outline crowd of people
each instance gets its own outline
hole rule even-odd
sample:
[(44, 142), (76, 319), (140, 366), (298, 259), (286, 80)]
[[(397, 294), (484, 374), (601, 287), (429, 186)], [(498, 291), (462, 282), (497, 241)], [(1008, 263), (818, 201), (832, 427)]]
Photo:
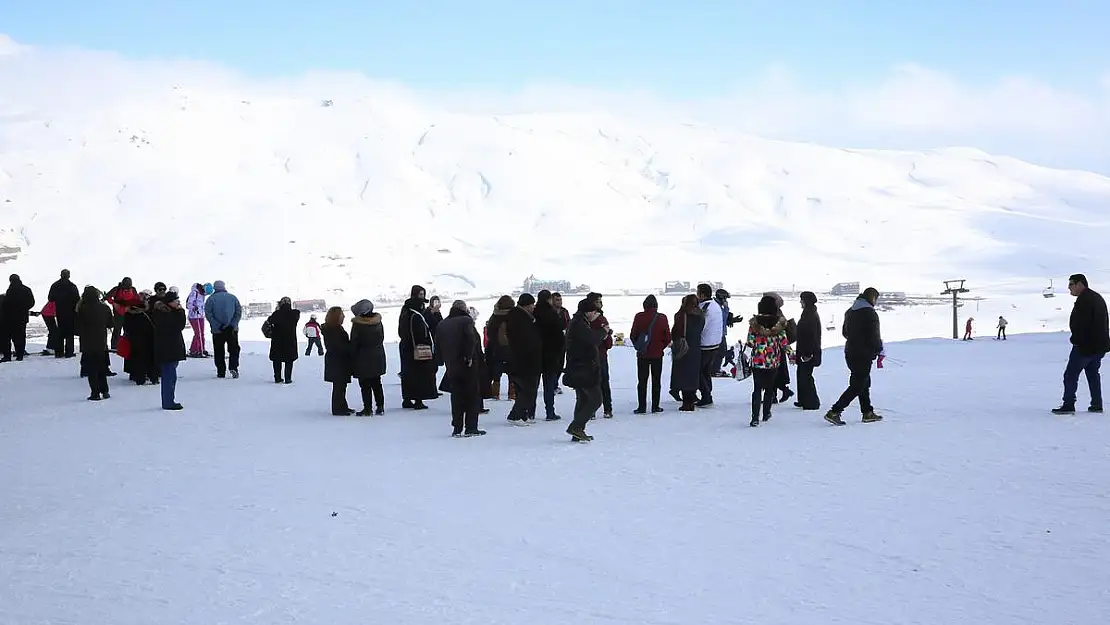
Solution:
[[(461, 300), (454, 301), (444, 317), (440, 300), (416, 284), (401, 308), (397, 326), (402, 410), (425, 410), (428, 402), (450, 393), (453, 437), (482, 436), (478, 415), (489, 413), (485, 400), (501, 400), (502, 376), (508, 378), (509, 423), (523, 427), (535, 423), (541, 392), (546, 421), (559, 421), (555, 399), (564, 386), (575, 390), (574, 414), (566, 430), (574, 441), (592, 441), (585, 428), (591, 419), (614, 417), (609, 365), (614, 333), (604, 313), (604, 297), (591, 292), (569, 313), (559, 293), (543, 291), (499, 298), (480, 334), (477, 328), (478, 312)], [(222, 281), (193, 285), (183, 305), (176, 288), (157, 282), (152, 290), (138, 291), (128, 277), (104, 294), (91, 285), (79, 292), (66, 269), (49, 289), (47, 304), (37, 313), (32, 291), (14, 273), (0, 301), (0, 337), (3, 341), (2, 363), (26, 356), (26, 328), (30, 315), (42, 315), (49, 331), (44, 355), (73, 359), (80, 339), (81, 376), (88, 379), (91, 402), (110, 398), (110, 351), (124, 358), (124, 371), (135, 385), (160, 384), (163, 410), (182, 410), (176, 398), (177, 365), (188, 358), (213, 358), (217, 378), (239, 378), (241, 304)], [(685, 296), (671, 323), (653, 294), (647, 296), (628, 333), (636, 354), (637, 414), (661, 413), (663, 358), (672, 358), (668, 391), (683, 413), (712, 406), (714, 380), (729, 363), (740, 379), (752, 378), (751, 427), (771, 420), (773, 407), (792, 398), (790, 366), (795, 365), (798, 389), (795, 406), (805, 411), (821, 410), (813, 371), (822, 363), (822, 326), (814, 292), (800, 293), (802, 312), (797, 322), (783, 315), (784, 300), (776, 293), (765, 293), (749, 321), (739, 354), (728, 348), (727, 331), (743, 320), (728, 309), (728, 292), (700, 283), (695, 293)], [(261, 328), (269, 340), (274, 384), (292, 384), (294, 364), (300, 354), (298, 330), (308, 339), (307, 356), (315, 349), (324, 357), (324, 380), (332, 385), (331, 411), (334, 416), (372, 416), (385, 414), (386, 332), (372, 302), (364, 299), (354, 303), (349, 333), (342, 307), (329, 308), (321, 325), (313, 314), (303, 326), (290, 298), (283, 297)], [(879, 422), (870, 397), (872, 368), (882, 367), (885, 355), (876, 305), (880, 293), (867, 287), (844, 314), (842, 330), (849, 385), (823, 417), (832, 425), (844, 425), (843, 412), (856, 400), (864, 423)], [(1069, 290), (1076, 299), (1070, 322), (1073, 348), (1064, 375), (1064, 399), (1056, 414), (1074, 413), (1079, 374), (1086, 373), (1091, 395), (1090, 412), (1102, 412), (1099, 366), (1110, 345), (1106, 303), (1080, 273), (1069, 279)], [(354, 379), (359, 385), (363, 407), (351, 409), (346, 391)], [(1005, 339), (1006, 320), (1000, 317), (998, 338)], [(187, 326), (194, 333), (188, 348), (182, 335)], [(212, 338), (213, 353), (207, 352), (206, 327)]]

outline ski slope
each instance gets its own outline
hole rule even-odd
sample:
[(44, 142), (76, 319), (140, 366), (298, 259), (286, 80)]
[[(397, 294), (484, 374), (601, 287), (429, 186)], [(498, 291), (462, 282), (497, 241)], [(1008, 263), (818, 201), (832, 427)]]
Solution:
[[(213, 623), (598, 624), (776, 623), (781, 625), (989, 623), (996, 625), (1099, 623), (1110, 600), (1107, 476), (1110, 426), (1103, 415), (1054, 416), (1068, 336), (1055, 333), (967, 343), (933, 339), (889, 344), (889, 365), (874, 376), (874, 400), (886, 421), (864, 426), (850, 408), (847, 428), (831, 428), (816, 414), (778, 406), (772, 420), (757, 430), (747, 427), (750, 384), (718, 380), (717, 407), (681, 416), (669, 400), (662, 415), (634, 416), (633, 351), (615, 347), (611, 361), (616, 419), (590, 422), (596, 441), (585, 446), (568, 442), (566, 421), (517, 429), (506, 424), (507, 402), (490, 402), (482, 439), (450, 439), (446, 396), (420, 414), (400, 411), (397, 378), (387, 375), (387, 416), (371, 419), (330, 417), (320, 358), (299, 359), (293, 386), (273, 386), (264, 343), (246, 344), (241, 380), (215, 380), (209, 361), (184, 362), (177, 396), (187, 409), (171, 414), (158, 410), (158, 391), (112, 378), (113, 399), (91, 405), (74, 361), (35, 358), (0, 366), (0, 501), (0, 623), (209, 624)], [(829, 406), (848, 375), (834, 347), (817, 377), (824, 406)], [(559, 412), (569, 418), (573, 396), (558, 397)], [(397, 370), (395, 346), (388, 346), (391, 373)]]

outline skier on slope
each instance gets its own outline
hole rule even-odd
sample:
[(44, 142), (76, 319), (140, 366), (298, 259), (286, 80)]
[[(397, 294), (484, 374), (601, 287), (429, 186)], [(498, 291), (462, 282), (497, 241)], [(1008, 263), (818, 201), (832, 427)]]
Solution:
[(997, 331), (996, 340), (1006, 340), (1006, 330), (1008, 322), (1004, 317), (1000, 315), (998, 319)]
[(965, 327), (965, 334), (962, 340), (967, 341), (973, 340), (972, 337), (972, 324), (974, 320), (974, 317), (969, 317), (966, 322)]
[(317, 348), (319, 355), (323, 356), (324, 352), (321, 340), (322, 335), (320, 325), (315, 314), (311, 314), (309, 320), (305, 325), (303, 329), (303, 334), (308, 340), (308, 346), (305, 353), (305, 357), (310, 355), (314, 346)]

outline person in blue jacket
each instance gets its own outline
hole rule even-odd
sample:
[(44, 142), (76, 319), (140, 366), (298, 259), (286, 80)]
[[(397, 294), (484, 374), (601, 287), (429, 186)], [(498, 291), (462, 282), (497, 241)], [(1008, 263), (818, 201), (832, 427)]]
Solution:
[[(213, 283), (213, 293), (205, 301), (205, 316), (212, 334), (215, 364), (218, 378), (224, 378), (228, 369), (234, 379), (239, 377), (239, 367), (240, 347), (238, 337), (238, 329), (242, 314), (241, 305), (237, 297), (227, 292), (224, 281), (218, 280)], [(225, 364), (225, 351), (229, 360)]]

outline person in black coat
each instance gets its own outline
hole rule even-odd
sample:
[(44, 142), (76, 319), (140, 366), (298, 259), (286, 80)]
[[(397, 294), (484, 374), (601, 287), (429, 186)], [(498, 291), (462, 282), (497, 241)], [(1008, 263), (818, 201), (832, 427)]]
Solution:
[(435, 399), (439, 395), (436, 384), (436, 366), (434, 358), (434, 342), (430, 327), (425, 316), (426, 292), (422, 286), (414, 285), (411, 289), (409, 298), (404, 304), (399, 314), (398, 325), (402, 408), (418, 410), (428, 409), (423, 400)]
[(1101, 363), (1106, 353), (1110, 351), (1110, 326), (1106, 302), (1102, 296), (1090, 288), (1086, 277), (1082, 274), (1075, 274), (1069, 277), (1068, 290), (1076, 298), (1069, 320), (1072, 347), (1064, 374), (1064, 389), (1062, 405), (1051, 412), (1058, 414), (1074, 414), (1079, 375), (1085, 372), (1090, 394), (1089, 412), (1102, 412), (1103, 408), (1100, 371)]
[(55, 321), (57, 325), (54, 353), (55, 358), (70, 358), (75, 356), (75, 347), (74, 338), (76, 333), (75, 324), (76, 307), (81, 298), (77, 288), (70, 279), (70, 273), (68, 269), (63, 269), (60, 274), (60, 279), (52, 284), (48, 293), (48, 301), (55, 303)]
[(508, 313), (506, 321), (506, 332), (508, 340), (510, 382), (515, 388), (515, 401), (508, 417), (509, 422), (518, 425), (526, 425), (535, 419), (538, 389), (542, 370), (542, 344), (540, 332), (534, 319), (535, 299), (531, 294), (523, 293), (518, 297), (517, 306)]
[(508, 314), (514, 307), (514, 303), (511, 297), (503, 294), (498, 300), (492, 313), (486, 323), (484, 330), (486, 344), (485, 349), (485, 358), (490, 386), (488, 397), (499, 401), (501, 397), (501, 378), (503, 374), (508, 372), (510, 355), (508, 344), (507, 325)]
[(153, 330), (153, 360), (158, 368), (161, 385), (161, 401), (163, 410), (180, 410), (184, 407), (176, 401), (177, 372), (179, 363), (187, 359), (187, 352), (182, 332), (188, 324), (186, 312), (179, 299), (177, 293), (170, 292), (162, 296), (154, 302), (149, 314)]
[(372, 405), (374, 415), (384, 415), (384, 392), (382, 381), (387, 369), (384, 345), (385, 333), (381, 315), (375, 312), (372, 302), (364, 299), (356, 303), (351, 310), (354, 315), (350, 337), (352, 374), (359, 382), (364, 407), (357, 414), (361, 416), (371, 416)]
[(89, 401), (97, 401), (110, 398), (108, 383), (107, 332), (113, 327), (114, 317), (112, 309), (101, 301), (101, 295), (95, 287), (87, 286), (78, 302), (74, 307), (73, 328), (80, 337), (81, 366), (86, 375), (90, 389)]
[(269, 357), (273, 366), (274, 381), (277, 385), (281, 383), (292, 384), (293, 363), (299, 358), (298, 334), (300, 311), (292, 307), (292, 300), (288, 297), (284, 297), (278, 302), (278, 307), (268, 318), (266, 322), (272, 327), (270, 342)]
[(573, 419), (566, 431), (575, 441), (582, 442), (593, 440), (585, 431), (585, 426), (602, 405), (600, 347), (607, 334), (607, 330), (591, 327), (594, 320), (601, 314), (594, 302), (588, 299), (584, 299), (579, 302), (577, 312), (572, 318), (567, 330), (566, 339), (566, 367), (563, 381), (564, 385), (575, 390), (576, 396)]
[(818, 410), (821, 405), (814, 378), (814, 368), (821, 366), (822, 348), (822, 327), (817, 308), (817, 296), (812, 292), (806, 291), (801, 293), (800, 298), (803, 309), (797, 324), (797, 340), (795, 348), (797, 364), (798, 401), (794, 405), (805, 410)]
[(538, 295), (534, 314), (536, 327), (540, 336), (541, 348), (541, 369), (543, 392), (547, 421), (553, 421), (561, 419), (555, 410), (555, 396), (565, 359), (565, 337), (563, 320), (552, 304), (552, 293), (543, 289)]
[(842, 333), (846, 341), (844, 349), (845, 358), (850, 374), (848, 387), (825, 416), (825, 420), (834, 425), (844, 425), (841, 415), (844, 409), (858, 397), (864, 424), (879, 421), (883, 418), (874, 412), (870, 397), (871, 375), (872, 364), (883, 352), (879, 318), (873, 306), (879, 297), (879, 293), (874, 287), (868, 287), (844, 314)]
[[(433, 295), (429, 300), (427, 306), (424, 311), (425, 320), (428, 325), (430, 336), (435, 337), (438, 326), (444, 319), (441, 309), (441, 298), (437, 295)], [(438, 345), (434, 345), (435, 349), (434, 358), (435, 365), (437, 369), (444, 364), (443, 359), (439, 351)]]
[(2, 352), (1, 362), (11, 361), (14, 349), (15, 360), (22, 361), (26, 353), (26, 328), (28, 324), (31, 310), (35, 305), (35, 299), (30, 288), (23, 284), (18, 274), (10, 274), (9, 285), (2, 302), (3, 310), (0, 316), (3, 321), (0, 327), (0, 348)]
[(702, 382), (700, 346), (702, 333), (706, 322), (705, 314), (699, 303), (696, 295), (690, 294), (683, 298), (680, 309), (676, 312), (672, 329), (670, 395), (682, 403), (679, 411), (690, 412), (695, 410), (696, 402), (696, 394)]
[(350, 416), (356, 412), (349, 407), (346, 397), (346, 390), (351, 380), (352, 372), (352, 343), (349, 335), (343, 326), (344, 314), (340, 307), (331, 307), (326, 314), (324, 324), (320, 327), (325, 348), (324, 365), (324, 380), (332, 384), (331, 411), (334, 416)]
[(447, 318), (438, 325), (436, 341), (443, 356), (446, 372), (444, 379), (451, 395), (453, 437), (470, 437), (484, 435), (485, 431), (478, 429), (478, 421), (481, 408), (481, 366), (482, 352), (481, 341), (466, 303), (458, 299), (452, 305)]
[(122, 337), (126, 343), (126, 354), (121, 353), (124, 348), (120, 347), (121, 355), (125, 355), (124, 370), (129, 375), (129, 379), (137, 385), (143, 385), (147, 383), (158, 384), (160, 380), (160, 373), (154, 359), (154, 329), (152, 319), (146, 308), (146, 291), (139, 294), (139, 299), (127, 302), (122, 327)]

